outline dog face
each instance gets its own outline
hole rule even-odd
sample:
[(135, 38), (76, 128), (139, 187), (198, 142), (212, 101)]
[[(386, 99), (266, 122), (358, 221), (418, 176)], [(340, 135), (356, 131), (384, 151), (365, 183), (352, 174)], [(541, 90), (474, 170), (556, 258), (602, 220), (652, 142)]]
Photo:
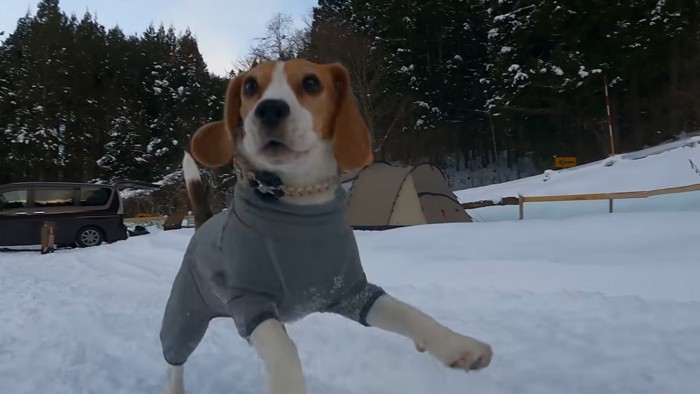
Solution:
[(244, 155), (256, 168), (290, 173), (297, 169), (308, 172), (312, 168), (319, 165), (350, 170), (360, 168), (370, 163), (372, 159), (370, 137), (366, 126), (360, 115), (353, 95), (347, 70), (338, 64), (321, 65), (299, 59), (282, 62), (265, 62), (232, 79), (227, 90), (223, 121), (209, 123), (198, 130), (192, 140), (192, 153), (197, 160), (210, 167), (217, 167), (230, 162), (236, 154)]

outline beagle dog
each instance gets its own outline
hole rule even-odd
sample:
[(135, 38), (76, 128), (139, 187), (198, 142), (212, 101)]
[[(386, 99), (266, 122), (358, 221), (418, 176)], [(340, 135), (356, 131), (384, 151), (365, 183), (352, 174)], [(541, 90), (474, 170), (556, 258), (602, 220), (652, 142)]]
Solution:
[(305, 394), (307, 389), (297, 348), (283, 326), (315, 312), (336, 313), (364, 325), (394, 332), (413, 341), (418, 351), (427, 352), (448, 367), (469, 371), (488, 367), (493, 352), (488, 344), (453, 331), (419, 310), (389, 295), (380, 287), (368, 281), (362, 268), (354, 236), (344, 217), (346, 194), (339, 181), (341, 171), (361, 168), (372, 162), (371, 138), (357, 108), (347, 70), (339, 64), (316, 64), (302, 59), (263, 62), (230, 80), (226, 94), (223, 119), (202, 126), (193, 136), (190, 146), (192, 157), (205, 166), (216, 168), (233, 162), (239, 177), (230, 208), (213, 216), (208, 206), (196, 162), (186, 153), (183, 168), (187, 189), (195, 214), (196, 230), (189, 244), (166, 305), (160, 335), (163, 353), (167, 365), (166, 394), (184, 394), (184, 364), (204, 336), (210, 320), (217, 317), (233, 318), (239, 334), (253, 346), (266, 368), (270, 394)]

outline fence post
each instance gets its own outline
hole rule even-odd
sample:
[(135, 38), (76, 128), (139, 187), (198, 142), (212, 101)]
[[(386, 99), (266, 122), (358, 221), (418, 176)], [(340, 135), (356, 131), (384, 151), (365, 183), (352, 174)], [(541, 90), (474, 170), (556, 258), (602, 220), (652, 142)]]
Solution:
[(611, 199), (613, 198), (609, 199), (609, 213), (613, 213), (613, 199)]
[(524, 218), (524, 199), (522, 195), (520, 194), (518, 195), (519, 211), (519, 220), (523, 220)]

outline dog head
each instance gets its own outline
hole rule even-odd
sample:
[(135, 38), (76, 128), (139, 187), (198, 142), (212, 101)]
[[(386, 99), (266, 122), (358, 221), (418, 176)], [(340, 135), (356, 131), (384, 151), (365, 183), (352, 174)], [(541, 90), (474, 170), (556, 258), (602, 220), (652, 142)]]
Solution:
[(359, 112), (353, 95), (348, 71), (339, 64), (317, 64), (300, 59), (286, 61), (271, 61), (258, 64), (250, 70), (237, 76), (230, 81), (226, 95), (223, 120), (206, 124), (196, 132), (191, 141), (191, 150), (194, 157), (205, 166), (216, 167), (231, 163), (235, 155), (243, 155), (256, 169), (274, 172), (290, 182), (308, 182), (327, 175), (330, 171), (359, 169), (372, 162), (371, 141), (368, 130)]

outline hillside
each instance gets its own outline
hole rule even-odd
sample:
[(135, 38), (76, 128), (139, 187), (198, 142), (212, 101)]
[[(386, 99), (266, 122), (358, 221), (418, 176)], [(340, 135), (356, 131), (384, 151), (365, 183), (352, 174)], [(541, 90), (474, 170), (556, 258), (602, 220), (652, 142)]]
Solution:
[[(636, 152), (628, 153), (585, 165), (557, 171), (549, 170), (539, 175), (504, 183), (457, 191), (455, 193), (462, 203), (484, 200), (500, 201), (502, 197), (529, 196), (541, 196), (642, 191), (684, 186), (700, 183), (700, 171), (693, 166), (700, 166), (700, 137), (695, 137)], [(615, 212), (636, 212), (700, 210), (700, 192), (685, 193), (652, 197), (645, 199), (615, 200)], [(607, 201), (583, 201), (556, 203), (531, 203), (526, 206), (527, 218), (554, 218), (607, 212)], [(477, 208), (468, 212), (477, 220), (491, 221), (498, 220), (512, 220), (518, 217), (517, 206)]]
[(696, 172), (690, 164), (691, 159), (696, 166), (700, 166), (700, 137), (693, 138), (643, 151), (620, 155), (585, 165), (557, 171), (548, 170), (543, 174), (510, 182), (457, 191), (456, 195), (463, 202), (483, 200), (497, 200), (503, 197), (516, 196), (520, 194), (527, 196), (538, 196), (596, 193), (606, 193), (649, 190), (681, 186), (700, 183), (700, 174)]

